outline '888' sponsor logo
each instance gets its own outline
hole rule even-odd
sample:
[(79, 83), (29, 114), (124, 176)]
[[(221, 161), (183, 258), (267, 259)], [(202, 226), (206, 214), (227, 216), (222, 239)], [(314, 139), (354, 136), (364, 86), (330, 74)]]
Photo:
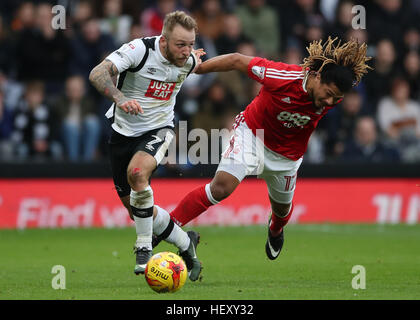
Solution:
[(284, 126), (289, 128), (299, 126), (297, 127), (302, 127), (306, 125), (311, 119), (309, 116), (298, 114), (300, 113), (293, 113), (286, 111), (282, 111), (284, 112), (279, 113), (277, 117), (278, 120), (287, 122), (283, 123)]

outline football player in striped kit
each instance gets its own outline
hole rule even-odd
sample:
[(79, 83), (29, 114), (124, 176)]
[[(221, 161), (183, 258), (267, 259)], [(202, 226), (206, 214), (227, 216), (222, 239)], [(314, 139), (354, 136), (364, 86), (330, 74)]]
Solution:
[[(351, 40), (343, 44), (335, 39), (328, 38), (324, 45), (321, 41), (314, 41), (308, 48), (309, 55), (301, 65), (292, 65), (234, 53), (212, 58), (200, 65), (196, 73), (216, 72), (238, 70), (262, 84), (259, 94), (236, 119), (234, 126), (234, 133), (227, 149), (222, 155), (216, 174), (210, 183), (188, 193), (171, 214), (171, 219), (182, 226), (230, 195), (247, 175), (256, 174), (266, 182), (272, 212), (269, 219), (267, 240), (265, 250), (269, 259), (273, 260), (277, 258), (282, 248), (284, 241), (283, 227), (287, 224), (292, 214), (293, 208), (292, 202), (295, 190), (297, 173), (302, 161), (310, 136), (315, 129), (320, 119), (332, 108), (342, 100), (344, 94), (360, 81), (363, 76), (371, 68), (365, 63), (371, 58), (366, 56), (367, 45)], [(153, 241), (156, 246), (162, 238), (157, 236)]]
[(193, 50), (198, 25), (194, 19), (182, 11), (176, 11), (166, 15), (161, 36), (136, 39), (123, 45), (107, 57), (91, 71), (89, 78), (94, 87), (113, 102), (106, 115), (111, 122), (112, 132), (109, 142), (110, 150), (110, 159), (115, 187), (120, 198), (135, 223), (137, 238), (135, 244), (136, 262), (134, 274), (144, 273), (145, 267), (152, 254), (152, 232), (165, 236), (166, 240), (179, 248), (179, 253), (185, 261), (189, 272), (189, 278), (193, 281), (198, 280), (201, 270), (201, 264), (196, 255), (196, 248), (199, 241), (199, 234), (193, 231), (186, 232), (172, 222), (168, 212), (154, 204), (153, 191), (149, 183), (151, 175), (163, 158), (173, 138), (173, 125), (175, 99), (184, 81), (201, 63), (200, 57), (205, 53), (202, 49)]

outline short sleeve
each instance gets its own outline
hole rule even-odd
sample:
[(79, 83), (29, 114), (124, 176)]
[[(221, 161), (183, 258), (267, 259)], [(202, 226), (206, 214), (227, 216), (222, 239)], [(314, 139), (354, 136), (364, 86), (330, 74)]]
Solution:
[(258, 57), (255, 57), (249, 62), (248, 67), (248, 75), (250, 78), (259, 82), (262, 84), (264, 84), (265, 77), (265, 73), (268, 65), (269, 60)]
[(272, 61), (270, 60), (258, 57), (255, 57), (249, 62), (248, 67), (248, 75), (251, 79), (255, 80), (264, 85), (267, 89), (276, 88), (289, 81), (301, 76), (303, 70), (297, 65), (290, 65), (285, 63)]
[(112, 62), (116, 67), (120, 73), (128, 69), (137, 67), (143, 58), (145, 54), (146, 47), (141, 39), (136, 39), (128, 43), (124, 44), (117, 50), (108, 55), (106, 59)]

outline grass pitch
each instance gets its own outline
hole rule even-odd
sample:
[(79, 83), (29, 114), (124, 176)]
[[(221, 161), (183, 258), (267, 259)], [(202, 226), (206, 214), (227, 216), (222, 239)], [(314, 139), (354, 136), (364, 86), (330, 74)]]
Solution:
[[(134, 228), (124, 229), (86, 229), (0, 230), (0, 299), (88, 299), (185, 300), (210, 299), (214, 300), (307, 299), (420, 299), (420, 225), (288, 225), (285, 230), (285, 245), (279, 259), (270, 262), (265, 255), (266, 227), (261, 226), (243, 227), (202, 227), (194, 229), (201, 233), (201, 242), (198, 248), (198, 254), (204, 265), (202, 282), (192, 282), (188, 280), (181, 290), (173, 294), (157, 294), (148, 287), (143, 276), (134, 276), (133, 269), (135, 260), (132, 249), (135, 238)], [(66, 290), (56, 290), (52, 289), (52, 268), (56, 265), (64, 265), (66, 273)], [(362, 265), (366, 271), (366, 289), (352, 289), (352, 279), (358, 274), (351, 274), (354, 265)], [(176, 252), (176, 248), (162, 242), (154, 252), (170, 250)]]

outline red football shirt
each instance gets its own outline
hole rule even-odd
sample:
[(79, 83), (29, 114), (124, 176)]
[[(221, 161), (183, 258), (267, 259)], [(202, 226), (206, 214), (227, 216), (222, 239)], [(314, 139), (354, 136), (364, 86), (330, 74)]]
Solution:
[(303, 88), (304, 74), (302, 67), (268, 60), (258, 57), (254, 57), (250, 62), (248, 66), (248, 76), (259, 82), (263, 85), (259, 93), (247, 107), (244, 112), (244, 119), (249, 128), (256, 134), (256, 129), (264, 129), (264, 143), (267, 148), (292, 160), (297, 160), (302, 157), (306, 150), (310, 136), (315, 129), (319, 121), (333, 106), (329, 106), (320, 111), (315, 108), (308, 94)]

